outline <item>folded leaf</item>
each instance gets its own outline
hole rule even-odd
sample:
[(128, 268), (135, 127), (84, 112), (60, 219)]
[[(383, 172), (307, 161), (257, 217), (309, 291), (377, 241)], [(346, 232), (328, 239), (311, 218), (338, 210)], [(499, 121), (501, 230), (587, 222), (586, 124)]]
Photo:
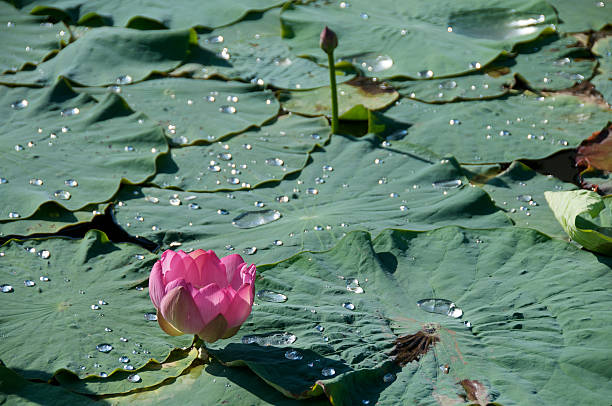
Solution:
[(567, 233), (569, 237), (582, 245), (589, 250), (607, 255), (612, 255), (612, 196), (601, 197), (594, 192), (583, 190), (576, 191), (545, 192), (545, 197), (555, 216)]

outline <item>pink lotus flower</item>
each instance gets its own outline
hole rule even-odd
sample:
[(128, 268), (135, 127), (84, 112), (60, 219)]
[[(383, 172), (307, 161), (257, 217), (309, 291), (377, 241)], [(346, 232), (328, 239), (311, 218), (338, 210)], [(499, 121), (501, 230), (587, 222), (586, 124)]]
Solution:
[(213, 342), (221, 338), (228, 338), (235, 335), (250, 313), (253, 305), (256, 267), (252, 263), (249, 267), (239, 254), (233, 254), (219, 259), (212, 250), (207, 251), (199, 249), (188, 254), (182, 251), (175, 252), (171, 250), (165, 251), (153, 267), (149, 279), (149, 293), (152, 301), (157, 310), (157, 318), (160, 326), (168, 335), (196, 334), (202, 339), (208, 342)]

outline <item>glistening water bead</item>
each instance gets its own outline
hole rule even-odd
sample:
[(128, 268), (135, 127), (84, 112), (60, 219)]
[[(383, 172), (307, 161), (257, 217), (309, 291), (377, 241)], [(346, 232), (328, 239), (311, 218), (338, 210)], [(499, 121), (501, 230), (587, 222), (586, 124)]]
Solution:
[(278, 303), (282, 303), (287, 301), (287, 296), (284, 295), (270, 290), (262, 289), (264, 290), (259, 290), (256, 294), (257, 298), (264, 301)]
[(113, 349), (112, 345), (105, 343), (104, 344), (100, 344), (96, 346), (96, 349), (100, 352), (105, 353), (109, 353)]
[(287, 350), (285, 353), (285, 358), (291, 360), (299, 360), (303, 359), (303, 355), (297, 351), (295, 350)]

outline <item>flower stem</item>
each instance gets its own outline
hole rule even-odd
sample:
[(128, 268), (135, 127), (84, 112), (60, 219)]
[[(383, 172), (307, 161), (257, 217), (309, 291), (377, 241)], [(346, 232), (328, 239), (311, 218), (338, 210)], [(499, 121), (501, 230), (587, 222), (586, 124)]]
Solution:
[(332, 133), (334, 134), (338, 133), (339, 122), (338, 115), (338, 107), (337, 92), (336, 79), (335, 66), (333, 54), (333, 50), (328, 53), (328, 59), (330, 78), (331, 95), (332, 113)]

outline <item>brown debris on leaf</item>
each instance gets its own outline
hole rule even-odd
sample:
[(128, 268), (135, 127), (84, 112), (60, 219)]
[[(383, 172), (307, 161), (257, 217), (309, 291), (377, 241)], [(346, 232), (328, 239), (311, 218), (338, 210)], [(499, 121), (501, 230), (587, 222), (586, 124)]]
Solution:
[(489, 398), (487, 390), (485, 386), (480, 382), (476, 380), (472, 380), (464, 379), (459, 382), (464, 389), (466, 393), (466, 400), (472, 401), (476, 401), (478, 405), (482, 406), (486, 406), (489, 402)]
[[(557, 93), (573, 95), (579, 98), (586, 103), (590, 103), (597, 104), (604, 107), (610, 107), (606, 101), (601, 94), (595, 87), (593, 84), (588, 81), (583, 81), (570, 88), (558, 91)], [(554, 96), (555, 92), (543, 92), (544, 95), (549, 96)]]
[(402, 367), (408, 363), (414, 361), (419, 360), (422, 355), (426, 354), (435, 343), (441, 341), (434, 327), (425, 327), (416, 333), (397, 338), (395, 341), (395, 346), (390, 355), (395, 357), (395, 362)]
[(598, 132), (593, 133), (593, 135), (582, 142), (577, 151), (576, 160), (576, 165), (583, 168), (590, 169), (595, 169), (605, 171), (612, 172), (612, 124), (606, 128)]

